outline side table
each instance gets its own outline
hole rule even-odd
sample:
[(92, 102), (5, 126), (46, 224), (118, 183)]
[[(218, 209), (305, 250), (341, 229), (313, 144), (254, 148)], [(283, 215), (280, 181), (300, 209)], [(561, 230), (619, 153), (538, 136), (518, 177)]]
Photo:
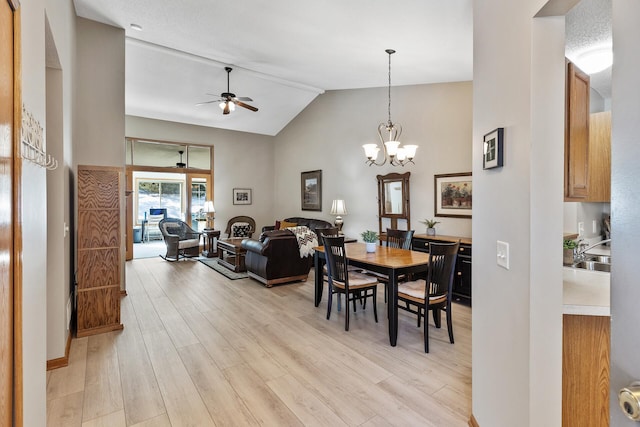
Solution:
[(203, 238), (204, 242), (202, 254), (203, 257), (211, 258), (217, 256), (217, 241), (221, 234), (220, 230), (205, 228), (203, 231)]

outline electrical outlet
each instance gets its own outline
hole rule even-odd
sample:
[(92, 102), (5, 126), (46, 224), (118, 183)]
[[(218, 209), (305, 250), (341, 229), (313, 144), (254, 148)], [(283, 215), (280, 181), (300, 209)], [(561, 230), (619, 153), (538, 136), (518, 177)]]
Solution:
[(584, 234), (584, 222), (580, 221), (582, 222), (578, 222), (578, 234), (581, 238)]
[(597, 220), (593, 220), (592, 223), (592, 233), (595, 234), (597, 233), (597, 229), (598, 223), (597, 225)]
[(497, 241), (497, 265), (502, 267), (508, 270), (509, 268), (509, 243), (501, 241)]

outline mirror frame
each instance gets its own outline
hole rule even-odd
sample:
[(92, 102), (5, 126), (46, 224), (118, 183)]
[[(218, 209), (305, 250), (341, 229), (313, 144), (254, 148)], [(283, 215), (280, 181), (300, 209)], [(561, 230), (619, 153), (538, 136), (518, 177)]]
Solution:
[[(409, 185), (410, 171), (402, 174), (396, 173), (391, 173), (384, 175), (377, 175), (378, 187), (378, 208), (379, 230), (380, 240), (386, 240), (386, 227), (383, 231), (383, 219), (388, 218), (391, 220), (391, 226), (388, 228), (398, 229), (398, 220), (406, 220), (407, 226), (407, 230), (411, 230), (410, 219), (410, 189)], [(392, 182), (401, 182), (402, 188), (402, 212), (399, 214), (393, 214), (385, 213), (384, 207), (386, 202), (385, 191), (385, 185)]]

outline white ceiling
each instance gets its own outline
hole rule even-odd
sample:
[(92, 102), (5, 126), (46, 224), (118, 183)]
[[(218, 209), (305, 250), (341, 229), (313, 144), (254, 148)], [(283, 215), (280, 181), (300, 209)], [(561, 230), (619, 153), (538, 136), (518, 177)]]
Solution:
[[(388, 57), (384, 49), (391, 48), (398, 52), (392, 56), (392, 86), (472, 80), (472, 0), (348, 0), (319, 0), (304, 2), (293, 0), (248, 1), (194, 0), (187, 3), (173, 0), (73, 0), (78, 16), (126, 29), (126, 114), (165, 120), (271, 135), (275, 135), (319, 94), (329, 90), (387, 86)], [(225, 117), (216, 103), (199, 107), (194, 104), (213, 99), (226, 90), (227, 83), (224, 69), (227, 65), (234, 68), (230, 76), (230, 90), (238, 96), (252, 97), (253, 101), (248, 103), (260, 109), (256, 113), (240, 108)], [(129, 28), (132, 23), (142, 26), (143, 32)]]

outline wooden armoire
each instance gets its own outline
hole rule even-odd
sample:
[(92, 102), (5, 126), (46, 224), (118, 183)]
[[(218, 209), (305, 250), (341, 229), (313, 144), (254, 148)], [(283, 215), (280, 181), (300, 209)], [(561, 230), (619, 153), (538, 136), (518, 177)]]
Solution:
[(78, 214), (77, 251), (77, 337), (81, 337), (116, 330), (124, 328), (120, 320), (121, 276), (121, 199), (123, 175), (122, 170), (114, 167), (88, 166), (78, 166), (77, 185)]

